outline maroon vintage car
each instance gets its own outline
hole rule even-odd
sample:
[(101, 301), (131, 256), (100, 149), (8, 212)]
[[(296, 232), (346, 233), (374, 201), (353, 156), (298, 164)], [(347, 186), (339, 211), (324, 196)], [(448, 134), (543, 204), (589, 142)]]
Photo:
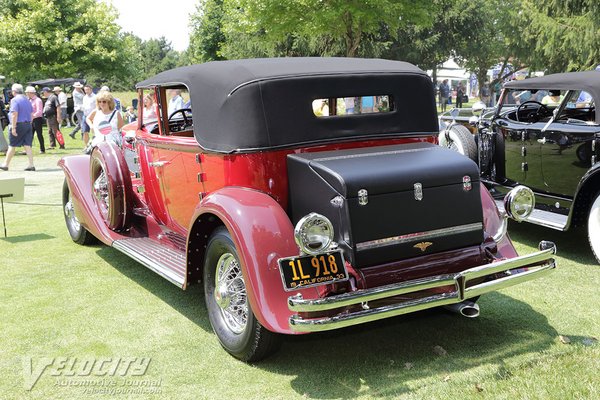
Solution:
[(59, 162), (66, 175), (63, 194), (65, 219), (71, 238), (82, 245), (97, 239), (135, 259), (183, 289), (203, 281), (207, 314), (221, 345), (234, 356), (246, 361), (259, 360), (276, 350), (282, 335), (335, 329), (443, 305), (472, 318), (480, 313), (475, 301), (482, 294), (539, 277), (555, 268), (555, 244), (541, 241), (539, 252), (519, 257), (506, 234), (507, 216), (521, 220), (533, 209), (533, 194), (526, 188), (516, 187), (506, 196), (505, 211), (500, 215), (492, 198), (480, 181), (477, 165), (464, 156), (436, 145), (438, 126), (431, 80), (416, 66), (396, 61), (332, 58), (227, 60), (169, 70), (138, 84), (140, 120), (123, 128), (123, 145), (103, 141), (90, 155), (67, 156)]

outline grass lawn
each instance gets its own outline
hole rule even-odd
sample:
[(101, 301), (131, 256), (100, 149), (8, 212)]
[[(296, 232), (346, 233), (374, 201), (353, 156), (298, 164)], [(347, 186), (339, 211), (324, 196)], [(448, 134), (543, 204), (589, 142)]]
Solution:
[[(593, 338), (600, 338), (600, 271), (581, 232), (562, 233), (523, 224), (511, 224), (510, 231), (520, 253), (533, 252), (540, 239), (555, 240), (559, 250), (559, 267), (551, 276), (481, 297), (481, 317), (471, 321), (438, 309), (327, 333), (287, 338), (278, 354), (259, 364), (248, 365), (234, 359), (222, 350), (208, 323), (201, 287), (196, 286), (185, 292), (115, 250), (102, 245), (83, 247), (71, 242), (65, 227), (61, 206), (62, 171), (55, 164), (64, 155), (78, 153), (83, 144), (66, 136), (67, 151), (53, 150), (35, 157), (36, 172), (24, 172), (26, 156), (16, 156), (9, 172), (0, 172), (0, 177), (26, 177), (25, 202), (6, 205), (8, 238), (0, 237), (0, 399), (154, 398), (159, 399), (482, 399), (600, 399), (600, 344)], [(34, 370), (45, 358), (66, 357), (69, 361), (91, 359), (107, 360), (122, 357), (146, 357), (152, 359), (144, 376), (89, 376), (86, 381), (134, 391), (121, 395), (91, 394), (83, 385), (87, 377), (52, 376), (54, 370), (46, 369), (30, 391), (24, 387), (30, 375), (23, 363), (30, 359)]]

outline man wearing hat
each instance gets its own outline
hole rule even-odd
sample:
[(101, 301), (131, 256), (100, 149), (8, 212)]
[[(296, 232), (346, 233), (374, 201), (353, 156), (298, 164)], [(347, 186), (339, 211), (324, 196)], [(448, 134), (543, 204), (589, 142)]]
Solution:
[(40, 147), (40, 153), (43, 154), (45, 153), (45, 145), (43, 136), (42, 132), (43, 118), (43, 103), (41, 99), (37, 96), (35, 88), (32, 86), (27, 86), (25, 90), (26, 97), (28, 97), (33, 109), (32, 114), (32, 127), (33, 131), (37, 136)]
[(9, 146), (4, 163), (0, 166), (0, 170), (8, 171), (10, 162), (16, 151), (16, 147), (24, 146), (29, 161), (29, 165), (24, 171), (35, 171), (33, 164), (33, 156), (31, 147), (32, 143), (33, 135), (31, 124), (32, 107), (28, 99), (24, 95), (23, 86), (16, 83), (11, 88), (13, 97), (10, 103), (10, 115), (11, 127), (9, 135)]
[(63, 92), (61, 87), (57, 86), (56, 85), (53, 89), (54, 92), (57, 96), (60, 104), (62, 119), (57, 120), (60, 128), (62, 121), (64, 118), (67, 122), (67, 127), (71, 127), (71, 126), (67, 110), (67, 95)]
[[(50, 142), (50, 148), (56, 148), (56, 139), (55, 134), (59, 129), (59, 122), (57, 121), (62, 121), (62, 112), (58, 98), (48, 87), (44, 87), (42, 90), (47, 99), (44, 108), (43, 112), (47, 122), (49, 136)], [(61, 144), (60, 148), (65, 148)]]
[(78, 123), (73, 131), (69, 134), (71, 138), (75, 138), (75, 134), (82, 128), (82, 121), (84, 120), (83, 113), (83, 100), (84, 96), (83, 85), (79, 82), (75, 82), (73, 85), (73, 90), (72, 94), (74, 106), (74, 112)]

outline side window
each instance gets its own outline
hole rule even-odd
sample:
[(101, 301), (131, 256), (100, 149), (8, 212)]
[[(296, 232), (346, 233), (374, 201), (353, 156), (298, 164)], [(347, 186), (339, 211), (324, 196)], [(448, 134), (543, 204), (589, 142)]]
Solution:
[(588, 92), (580, 90), (581, 91), (574, 91), (569, 99), (567, 104), (567, 108), (594, 108), (594, 102), (592, 96)]
[(190, 95), (188, 89), (183, 86), (177, 86), (173, 87), (168, 87), (164, 89), (164, 100), (166, 104), (168, 120), (168, 134), (180, 136), (193, 136), (193, 126), (192, 107)]
[(561, 115), (556, 119), (563, 120), (571, 124), (579, 124), (596, 125), (595, 110), (595, 103), (592, 97), (588, 92), (580, 90), (570, 91), (569, 97), (567, 100), (566, 106)]
[(153, 89), (143, 89), (142, 96), (142, 104), (138, 108), (138, 114), (141, 114), (142, 122), (147, 129), (150, 133), (159, 134), (158, 123), (158, 117), (159, 113), (157, 100)]

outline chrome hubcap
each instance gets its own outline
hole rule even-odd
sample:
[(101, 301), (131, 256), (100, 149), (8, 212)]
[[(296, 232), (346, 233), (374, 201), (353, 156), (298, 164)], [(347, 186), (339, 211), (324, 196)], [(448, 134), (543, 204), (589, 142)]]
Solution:
[(215, 290), (214, 295), (216, 302), (219, 307), (224, 321), (230, 330), (237, 334), (243, 333), (248, 320), (248, 307), (246, 289), (241, 269), (239, 263), (233, 254), (229, 253), (225, 253), (219, 259), (217, 263), (215, 282)]
[(73, 204), (69, 193), (69, 198), (67, 202), (64, 207), (64, 211), (67, 218), (69, 224), (74, 231), (79, 231), (81, 226), (75, 214)]

